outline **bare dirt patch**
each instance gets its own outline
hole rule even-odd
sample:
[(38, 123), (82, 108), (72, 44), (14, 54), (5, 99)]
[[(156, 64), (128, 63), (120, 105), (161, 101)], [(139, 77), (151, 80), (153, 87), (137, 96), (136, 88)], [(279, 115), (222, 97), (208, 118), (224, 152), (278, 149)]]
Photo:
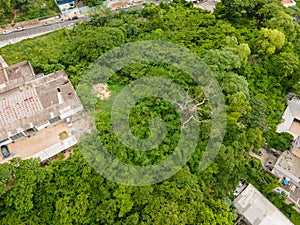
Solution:
[(109, 91), (108, 86), (107, 84), (100, 83), (93, 86), (94, 93), (98, 96), (96, 97), (100, 98), (101, 100), (105, 100), (107, 99), (111, 96), (111, 92)]
[(129, 2), (127, 1), (123, 1), (125, 2), (118, 2), (111, 5), (111, 9), (114, 10), (119, 7), (122, 7), (129, 4)]
[(62, 160), (65, 160), (69, 158), (69, 157), (73, 152), (73, 148), (69, 148), (71, 149), (67, 149), (64, 154), (64, 158), (63, 156)]

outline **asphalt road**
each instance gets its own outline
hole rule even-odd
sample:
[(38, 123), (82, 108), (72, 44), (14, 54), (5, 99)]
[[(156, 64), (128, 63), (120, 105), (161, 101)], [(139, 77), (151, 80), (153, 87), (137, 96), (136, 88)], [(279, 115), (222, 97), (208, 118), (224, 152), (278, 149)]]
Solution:
[[(41, 35), (53, 31), (61, 29), (64, 27), (68, 28), (72, 28), (71, 24), (80, 21), (89, 21), (91, 17), (82, 17), (77, 20), (70, 20), (72, 21), (67, 20), (61, 23), (53, 23), (50, 25), (45, 26), (45, 25), (28, 28), (22, 31), (14, 31), (8, 34), (0, 34), (0, 47), (7, 45), (10, 42), (15, 43), (14, 40), (18, 40), (16, 42), (35, 36)], [(136, 8), (138, 7), (142, 7), (142, 5), (137, 5), (126, 8), (128, 9)], [(116, 9), (112, 11), (118, 12), (122, 9)], [(145, 2), (151, 2), (154, 0), (148, 0)], [(159, 2), (155, 2), (155, 4), (159, 4)]]
[(88, 18), (80, 18), (79, 20), (69, 21), (69, 20), (59, 23), (53, 23), (50, 25), (44, 26), (46, 25), (35, 27), (29, 28), (22, 31), (15, 31), (8, 34), (1, 34), (0, 37), (0, 42), (8, 41), (11, 40), (21, 38), (28, 36), (29, 37), (33, 35), (45, 33), (52, 31), (58, 30), (63, 28), (64, 27), (70, 28), (72, 27), (72, 23), (76, 23), (76, 21), (81, 21), (90, 19)]

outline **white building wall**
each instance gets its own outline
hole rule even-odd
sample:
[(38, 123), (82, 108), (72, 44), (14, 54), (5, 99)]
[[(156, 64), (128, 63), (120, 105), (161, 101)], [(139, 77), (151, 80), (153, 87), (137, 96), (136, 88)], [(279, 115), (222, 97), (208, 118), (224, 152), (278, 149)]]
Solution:
[(292, 3), (282, 4), (286, 7), (289, 7), (296, 6), (296, 2), (293, 0), (290, 2)]
[(27, 158), (40, 158), (42, 162), (54, 156), (71, 147), (77, 144), (77, 139), (73, 136), (70, 137), (43, 150)]
[(49, 126), (50, 125), (52, 124), (48, 121), (35, 127), (38, 131), (39, 131)]

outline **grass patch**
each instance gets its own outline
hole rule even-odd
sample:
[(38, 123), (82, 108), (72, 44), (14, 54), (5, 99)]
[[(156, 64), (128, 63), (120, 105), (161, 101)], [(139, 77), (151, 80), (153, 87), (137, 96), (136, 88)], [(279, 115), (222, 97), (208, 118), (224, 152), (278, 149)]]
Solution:
[(300, 214), (295, 211), (293, 211), (291, 216), (290, 219), (295, 225), (300, 225)]
[(57, 31), (41, 36), (32, 39), (28, 39), (13, 45), (8, 45), (0, 49), (0, 55), (2, 55), (6, 62), (10, 65), (23, 61), (30, 61), (36, 73), (44, 73), (46, 74), (54, 72), (60, 69), (64, 69), (63, 65), (59, 64), (59, 60), (64, 50), (64, 46), (68, 43), (67, 34), (68, 30), (64, 29)]

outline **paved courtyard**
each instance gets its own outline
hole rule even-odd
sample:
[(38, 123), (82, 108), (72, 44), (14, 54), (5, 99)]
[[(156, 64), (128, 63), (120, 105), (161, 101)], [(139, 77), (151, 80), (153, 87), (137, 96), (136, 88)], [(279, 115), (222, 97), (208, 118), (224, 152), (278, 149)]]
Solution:
[(261, 155), (260, 156), (252, 152), (250, 152), (250, 156), (254, 157), (260, 160), (263, 168), (264, 169), (268, 171), (270, 170), (266, 167), (267, 164), (270, 168), (274, 168), (273, 167), (277, 161), (278, 157), (277, 157), (272, 154), (266, 152), (266, 149), (262, 148), (259, 150), (261, 151)]
[[(46, 149), (50, 149), (60, 144), (61, 147), (65, 146), (63, 142), (64, 139), (68, 139), (73, 138), (73, 140), (77, 140), (87, 132), (89, 132), (92, 128), (91, 120), (86, 118), (88, 117), (83, 114), (79, 115), (79, 116), (71, 118), (73, 121), (73, 127), (68, 127), (65, 120), (60, 121), (40, 131), (35, 133), (30, 137), (25, 137), (16, 141), (15, 143), (11, 143), (7, 145), (10, 152), (11, 156), (5, 159), (0, 158), (0, 163), (4, 163), (8, 161), (14, 157), (20, 157), (24, 159), (28, 158)], [(62, 137), (60, 138), (59, 134), (61, 134), (63, 133)]]

